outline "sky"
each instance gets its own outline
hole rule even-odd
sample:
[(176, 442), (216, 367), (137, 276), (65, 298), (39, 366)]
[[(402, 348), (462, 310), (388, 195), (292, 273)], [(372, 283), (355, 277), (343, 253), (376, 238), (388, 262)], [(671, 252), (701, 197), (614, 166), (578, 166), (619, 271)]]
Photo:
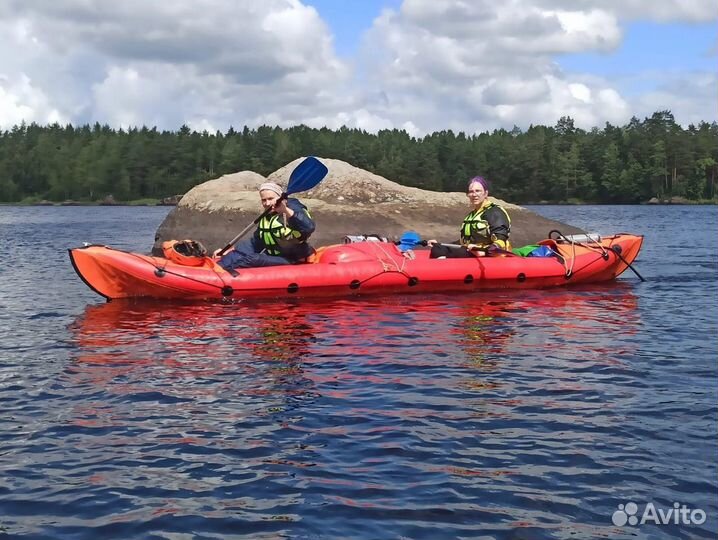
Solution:
[(713, 0), (404, 0), (3, 0), (0, 4), (0, 130), (22, 123), (107, 124), (115, 128), (150, 126), (175, 131), (184, 124), (200, 132), (264, 125), (359, 128), (374, 133), (383, 129), (404, 129), (414, 137), (449, 129), (470, 134), (501, 128), (528, 128), (531, 124), (554, 125), (562, 116), (570, 116), (579, 128), (625, 125), (633, 116), (642, 119), (657, 111), (670, 110), (681, 125), (718, 121), (718, 6)]

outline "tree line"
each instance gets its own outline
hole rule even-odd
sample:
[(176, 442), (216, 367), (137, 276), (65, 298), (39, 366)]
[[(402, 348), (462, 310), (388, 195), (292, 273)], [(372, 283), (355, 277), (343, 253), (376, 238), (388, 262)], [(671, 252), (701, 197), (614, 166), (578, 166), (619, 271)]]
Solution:
[(73, 201), (101, 201), (110, 195), (117, 201), (156, 199), (184, 193), (199, 183), (232, 172), (251, 169), (265, 176), (296, 158), (309, 155), (339, 159), (407, 186), (439, 191), (464, 191), (467, 179), (480, 173), (492, 181), (492, 195), (514, 203), (561, 202), (629, 203), (680, 196), (693, 200), (715, 200), (718, 168), (718, 124), (704, 122), (683, 129), (669, 111), (660, 111), (641, 121), (635, 117), (622, 127), (610, 125), (588, 131), (575, 127), (571, 117), (563, 117), (552, 127), (533, 125), (524, 131), (517, 127), (470, 135), (443, 130), (418, 138), (396, 129), (373, 134), (357, 129), (316, 129), (302, 125), (286, 128), (265, 126), (222, 133), (196, 132), (184, 125), (177, 131), (160, 131), (155, 128), (114, 129), (97, 123), (91, 126), (21, 124), (0, 133), (0, 202)]

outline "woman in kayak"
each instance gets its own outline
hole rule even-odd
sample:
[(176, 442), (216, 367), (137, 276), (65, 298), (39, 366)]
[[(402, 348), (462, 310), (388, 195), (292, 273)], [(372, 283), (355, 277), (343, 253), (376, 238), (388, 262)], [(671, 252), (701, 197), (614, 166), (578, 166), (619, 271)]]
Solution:
[(279, 200), (282, 194), (282, 188), (274, 182), (265, 182), (258, 188), (262, 206), (266, 209), (272, 208), (271, 212), (260, 220), (252, 237), (236, 245), (233, 250), (227, 253), (218, 261), (219, 265), (228, 270), (239, 268), (261, 267), (294, 264), (305, 261), (315, 250), (306, 242), (315, 229), (315, 225), (305, 205), (295, 198)]
[(506, 211), (500, 206), (488, 199), (489, 189), (488, 181), (484, 177), (476, 176), (470, 180), (467, 189), (467, 196), (473, 209), (463, 220), (460, 231), (460, 245), (443, 245), (435, 240), (429, 240), (426, 244), (431, 246), (430, 258), (465, 258), (485, 255), (495, 251), (510, 251), (510, 219)]

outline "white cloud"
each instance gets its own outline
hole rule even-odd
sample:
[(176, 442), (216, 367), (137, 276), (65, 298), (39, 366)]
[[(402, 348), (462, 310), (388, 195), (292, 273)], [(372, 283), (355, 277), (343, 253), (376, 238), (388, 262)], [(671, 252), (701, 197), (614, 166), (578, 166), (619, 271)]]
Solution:
[(657, 85), (657, 88), (640, 95), (632, 100), (632, 109), (638, 117), (649, 116), (654, 112), (664, 110), (671, 110), (676, 120), (684, 124), (697, 124), (703, 121), (716, 121), (718, 117), (718, 102), (716, 98), (718, 90), (718, 73), (709, 73), (695, 72), (691, 73), (659, 73), (663, 82)]
[(718, 10), (718, 6), (714, 0), (662, 0), (658, 1), (650, 0), (594, 0), (593, 4), (607, 7), (624, 18), (637, 19), (646, 19), (658, 22), (706, 22), (715, 21)]
[(486, 85), (481, 93), (480, 98), (483, 103), (490, 106), (492, 105), (539, 102), (548, 98), (550, 94), (550, 88), (547, 82), (544, 78), (540, 78), (532, 80), (525, 80), (517, 77), (513, 77), (509, 75), (502, 79), (493, 79)]
[(58, 111), (51, 106), (48, 98), (41, 89), (34, 86), (29, 78), (25, 74), (21, 74), (12, 81), (0, 74), (0, 126), (8, 127), (19, 124), (23, 121), (27, 123), (35, 122), (39, 124), (62, 123), (66, 122), (66, 118)]
[(591, 103), (591, 90), (585, 85), (581, 83), (571, 83), (567, 85), (570, 93), (573, 98), (582, 102), (587, 103)]
[[(375, 75), (372, 82), (376, 90), (387, 96), (387, 102), (377, 107), (398, 124), (410, 120), (423, 132), (450, 127), (470, 132), (516, 124), (522, 127), (538, 123), (553, 125), (560, 116), (572, 116), (577, 126), (588, 129), (606, 122), (623, 123), (637, 112), (638, 101), (622, 95), (616, 81), (579, 73), (563, 73), (555, 62), (555, 54), (595, 52), (609, 54), (622, 43), (621, 21), (629, 17), (649, 18), (668, 17), (678, 20), (696, 20), (707, 17), (718, 18), (718, 13), (708, 13), (708, 2), (674, 3), (659, 12), (652, 3), (579, 0), (509, 0), (499, 4), (485, 0), (461, 1), (405, 0), (399, 12), (387, 12), (377, 19), (365, 42), (371, 44), (364, 60), (370, 65), (365, 71)], [(672, 101), (667, 93), (662, 96), (664, 109), (682, 100)], [(704, 119), (716, 119), (712, 110)]]
[(560, 22), (563, 33), (553, 37), (557, 42), (556, 52), (573, 52), (589, 50), (609, 51), (615, 48), (619, 43), (621, 36), (616, 17), (608, 12), (597, 10), (592, 10), (588, 12), (559, 11), (553, 14)]
[(554, 60), (557, 54), (589, 52), (611, 54), (622, 43), (622, 23), (628, 20), (693, 21), (716, 20), (715, 0), (506, 0), (500, 3), (484, 0), (404, 0), (399, 11), (385, 9), (364, 37), (362, 53), (350, 64), (335, 55), (332, 33), (317, 11), (298, 0), (203, 0), (175, 0), (169, 2), (82, 0), (6, 0), (0, 4), (0, 30), (7, 45), (0, 50), (0, 129), (22, 121), (99, 122), (117, 126), (155, 125), (163, 129), (176, 129), (182, 124), (211, 131), (264, 123), (286, 127), (302, 123), (315, 127), (355, 127), (369, 131), (398, 128), (415, 135), (445, 128), (469, 132), (539, 123), (553, 125), (560, 116), (570, 115), (581, 128), (628, 121), (631, 115), (649, 115), (656, 110), (671, 109), (679, 122), (715, 119), (715, 74), (695, 73), (683, 88), (665, 75), (649, 75), (654, 90), (640, 95), (622, 95), (618, 81), (577, 73), (563, 73)]
[[(610, 13), (594, 9), (582, 12), (538, 8), (529, 2), (516, 0), (497, 5), (492, 2), (476, 0), (470, 3), (458, 1), (406, 0), (400, 13), (386, 13), (376, 21), (368, 40), (384, 54), (367, 54), (368, 72), (376, 75), (372, 82), (389, 100), (377, 108), (399, 124), (410, 121), (422, 132), (449, 127), (470, 132), (515, 124), (525, 127), (532, 123), (554, 124), (561, 116), (572, 115), (578, 124), (588, 128), (601, 123), (603, 118), (626, 114), (628, 107), (608, 82), (594, 79), (573, 80), (559, 71), (552, 57), (557, 52), (603, 51), (616, 47), (621, 37), (617, 20)], [(604, 110), (610, 94), (612, 111)]]
[(629, 20), (648, 20), (656, 22), (708, 22), (715, 21), (717, 16), (717, 8), (715, 0), (534, 0), (526, 2), (544, 9), (549, 9), (587, 11), (598, 9), (613, 13), (618, 18)]
[[(331, 34), (315, 10), (295, 0), (252, 0), (239, 3), (222, 0), (208, 0), (199, 5), (192, 0), (153, 2), (134, 0), (110, 3), (99, 0), (60, 0), (44, 3), (9, 0), (0, 7), (0, 31), (11, 39), (0, 55), (0, 73), (6, 73), (9, 80), (19, 80), (25, 68), (30, 71), (38, 92), (43, 92), (64, 115), (78, 122), (97, 121), (123, 125), (141, 123), (174, 129), (185, 122), (223, 127), (248, 123), (271, 110), (281, 119), (288, 115), (298, 120), (316, 115), (317, 108), (331, 110), (341, 98), (315, 104), (320, 89), (331, 88), (335, 95), (344, 96), (340, 89), (351, 73), (333, 52)], [(18, 109), (27, 112), (34, 107), (26, 94), (13, 94)]]

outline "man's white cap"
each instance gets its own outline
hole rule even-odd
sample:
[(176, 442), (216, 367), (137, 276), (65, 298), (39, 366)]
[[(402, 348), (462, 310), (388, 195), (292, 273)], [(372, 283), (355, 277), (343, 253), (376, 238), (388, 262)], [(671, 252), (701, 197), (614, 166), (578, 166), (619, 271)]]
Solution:
[(259, 191), (268, 190), (272, 191), (278, 195), (281, 196), (283, 192), (282, 188), (277, 183), (271, 182), (267, 182), (262, 184), (259, 186)]

